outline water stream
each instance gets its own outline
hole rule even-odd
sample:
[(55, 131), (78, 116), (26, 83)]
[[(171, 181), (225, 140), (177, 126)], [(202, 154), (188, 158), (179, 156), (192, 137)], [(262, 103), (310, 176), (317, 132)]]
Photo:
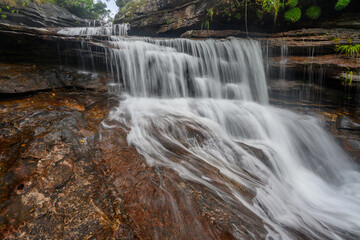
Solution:
[[(118, 107), (111, 112), (109, 118), (124, 125), (129, 129), (127, 141), (143, 155), (150, 166), (159, 166), (169, 168), (177, 172), (181, 178), (203, 185), (226, 202), (238, 214), (237, 203), (245, 206), (265, 222), (269, 239), (294, 239), (293, 231), (298, 231), (312, 239), (357, 239), (360, 234), (360, 173), (359, 168), (322, 127), (319, 119), (269, 105), (266, 77), (261, 48), (257, 41), (237, 39), (199, 41), (184, 39), (125, 38), (111, 35), (110, 47), (106, 49), (106, 59), (107, 65), (113, 76), (113, 81), (109, 85), (112, 92), (121, 95), (123, 99)], [(212, 179), (212, 173), (199, 167), (205, 164), (219, 172), (231, 181), (245, 187), (254, 193), (254, 197), (249, 199), (225, 180), (219, 185), (219, 179)], [(98, 34), (95, 30), (81, 30), (82, 34)], [(260, 150), (265, 159), (254, 153), (248, 148)], [(74, 35), (74, 30), (62, 30)], [(104, 123), (105, 127), (113, 127)], [(224, 190), (220, 186), (227, 186)], [(111, 30), (108, 34), (113, 35)]]

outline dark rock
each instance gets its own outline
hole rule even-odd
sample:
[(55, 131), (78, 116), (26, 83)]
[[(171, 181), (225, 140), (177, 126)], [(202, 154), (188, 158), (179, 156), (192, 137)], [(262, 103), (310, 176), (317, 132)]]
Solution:
[(69, 36), (58, 34), (56, 33), (56, 29), (46, 29), (16, 26), (4, 24), (0, 24), (0, 62), (11, 63), (11, 62), (18, 63), (45, 64), (64, 65), (69, 66), (84, 67), (88, 70), (94, 70), (95, 66), (94, 65), (105, 68), (103, 59), (104, 51), (101, 41), (104, 39), (102, 37), (90, 39), (87, 39), (86, 36)]
[(131, 23), (132, 32), (139, 35), (152, 35), (164, 33), (170, 31), (178, 31), (183, 33), (185, 29), (200, 29), (200, 25), (207, 13), (206, 10), (209, 8), (213, 8), (222, 3), (216, 0), (205, 1), (191, 0), (193, 1), (181, 0), (162, 0), (148, 1), (140, 0), (136, 6), (134, 3), (127, 5), (132, 7), (125, 8), (124, 12), (120, 11), (115, 17), (114, 23), (120, 23), (127, 22)]
[(54, 27), (85, 26), (89, 25), (88, 21), (75, 16), (65, 9), (51, 2), (46, 4), (42, 3), (38, 4), (33, 2), (29, 2), (28, 4), (24, 5), (18, 4), (14, 6), (10, 6), (9, 10), (4, 3), (0, 3), (0, 8), (3, 10), (2, 15), (6, 15), (6, 19), (0, 19), (0, 23), (5, 23), (14, 25), (18, 25), (32, 27)]
[(36, 66), (38, 65), (20, 64), (6, 64), (0, 63), (0, 95), (18, 93), (25, 93), (50, 89), (72, 87), (82, 89), (89, 89), (106, 92), (106, 80), (110, 77), (105, 74), (86, 72), (75, 69), (74, 68), (44, 65)]
[[(128, 0), (126, 5), (119, 12), (115, 17), (115, 23), (130, 23), (132, 27), (131, 34), (142, 35), (156, 35), (179, 36), (189, 30), (200, 30), (205, 21), (209, 21), (209, 28), (212, 30), (238, 30), (254, 32), (265, 32), (272, 33), (282, 31), (287, 31), (295, 29), (320, 27), (329, 28), (340, 28), (359, 29), (359, 13), (360, 1), (351, 1), (349, 6), (342, 11), (335, 11), (333, 3), (322, 1), (318, 3), (323, 10), (322, 16), (315, 21), (303, 17), (300, 22), (289, 24), (283, 16), (283, 10), (279, 15), (275, 24), (273, 15), (264, 13), (259, 17), (259, 10), (261, 3), (250, 4), (245, 8), (244, 3), (237, 11), (242, 18), (234, 18), (235, 12), (230, 13), (234, 16), (225, 14), (231, 7), (231, 3), (236, 1), (194, 0), (189, 1), (181, 0), (154, 0), (150, 1), (142, 0)], [(212, 18), (208, 12), (211, 8), (213, 12)]]
[(191, 30), (184, 33), (179, 37), (184, 38), (193, 38), (197, 39), (198, 38), (226, 38), (231, 36), (234, 37), (238, 37), (242, 38), (246, 37), (259, 38), (271, 37), (271, 35), (270, 34), (262, 33), (250, 32), (246, 32), (238, 30)]
[[(357, 73), (360, 68), (360, 63), (359, 58), (350, 58), (342, 54), (336, 52), (336, 46), (349, 44), (348, 39), (352, 39), (352, 44), (360, 44), (360, 30), (338, 29), (323, 29), (317, 28), (315, 29), (305, 29), (273, 34), (269, 37), (263, 38), (257, 38), (262, 44), (264, 51), (267, 56), (265, 59), (270, 78), (275, 79), (290, 77), (296, 80), (307, 80), (311, 81), (315, 79), (328, 86), (338, 88), (343, 85), (350, 85), (343, 82), (350, 83), (350, 77), (352, 81), (351, 87), (357, 88), (358, 84), (358, 78)], [(352, 78), (350, 75), (352, 71)]]

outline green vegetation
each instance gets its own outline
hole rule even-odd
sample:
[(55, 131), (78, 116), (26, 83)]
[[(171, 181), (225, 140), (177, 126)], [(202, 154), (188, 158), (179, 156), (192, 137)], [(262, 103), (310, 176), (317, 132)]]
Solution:
[(210, 24), (208, 20), (207, 20), (203, 22), (201, 26), (201, 30), (209, 30), (210, 26)]
[(298, 0), (287, 0), (289, 1), (285, 4), (290, 8), (293, 8), (297, 6), (298, 4)]
[(40, 4), (44, 3), (48, 3), (52, 0), (0, 0), (0, 3), (6, 5), (9, 10), (11, 7), (20, 6), (18, 5), (26, 6), (32, 2), (33, 2), (39, 5)]
[(54, 0), (55, 3), (60, 6), (63, 7), (68, 10), (75, 15), (81, 18), (83, 18), (95, 20), (104, 20), (104, 19), (109, 17), (109, 15), (110, 11), (106, 9), (106, 4), (100, 1), (99, 1), (95, 3), (94, 0)]
[[(231, 21), (239, 21), (244, 19), (246, 25), (247, 23), (248, 11), (251, 11), (251, 16), (257, 16), (257, 21), (264, 25), (267, 16), (271, 15), (274, 20), (275, 26), (278, 20), (282, 14), (284, 18), (280, 19), (291, 23), (295, 23), (301, 20), (303, 21), (307, 19), (314, 20), (318, 19), (322, 13), (322, 7), (326, 6), (329, 4), (334, 4), (334, 14), (336, 9), (338, 11), (342, 10), (350, 4), (352, 0), (338, 0), (333, 3), (329, 2), (329, 0), (221, 0), (222, 3), (215, 9), (207, 9), (207, 15), (203, 22), (204, 26), (207, 20), (211, 23), (214, 17), (221, 18), (228, 22)], [(116, 0), (122, 2), (131, 0)], [(302, 18), (303, 14), (306, 18)]]
[(348, 6), (351, 1), (352, 0), (338, 0), (338, 1), (335, 6), (335, 10), (339, 11), (344, 9), (344, 8)]
[(124, 1), (119, 0), (115, 3), (120, 7), (121, 5), (120, 12), (123, 14), (127, 17), (132, 18), (134, 15), (135, 11), (145, 6), (148, 0), (142, 0)]
[(286, 11), (284, 15), (286, 21), (294, 23), (295, 22), (299, 21), (301, 17), (301, 9), (298, 7), (294, 7), (296, 8), (292, 8)]
[(283, 3), (280, 2), (280, 0), (263, 0), (262, 4), (262, 8), (265, 12), (270, 13), (274, 16), (274, 21), (275, 23), (278, 16), (279, 11), (283, 8)]
[(320, 16), (322, 11), (320, 7), (316, 6), (311, 6), (306, 10), (305, 14), (309, 19), (314, 20), (318, 19)]
[(360, 70), (358, 69), (353, 69), (347, 68), (347, 70), (342, 78), (343, 82), (342, 80), (342, 85), (346, 86), (347, 85), (351, 86), (352, 84), (352, 80), (353, 82), (354, 75), (358, 75), (360, 74)]
[(359, 57), (360, 53), (360, 44), (352, 45), (354, 44), (350, 43), (347, 45), (338, 45), (335, 49), (335, 51), (341, 53), (339, 54), (344, 54), (348, 57), (355, 58), (355, 57)]
[[(100, 1), (94, 2), (94, 0), (0, 0), (0, 3), (6, 5), (7, 11), (13, 13), (17, 11), (10, 8), (13, 8), (17, 6), (21, 6), (25, 7), (31, 3), (35, 3), (39, 5), (42, 4), (46, 4), (52, 2), (68, 10), (75, 15), (81, 18), (96, 20), (103, 20), (109, 16), (110, 11), (106, 9), (106, 4)], [(4, 17), (1, 18), (4, 19)]]

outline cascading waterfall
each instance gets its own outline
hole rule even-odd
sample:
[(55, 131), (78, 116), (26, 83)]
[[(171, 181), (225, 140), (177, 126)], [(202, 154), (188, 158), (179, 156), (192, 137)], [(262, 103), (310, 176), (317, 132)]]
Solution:
[[(321, 127), (321, 122), (316, 118), (273, 107), (268, 104), (267, 88), (263, 61), (259, 42), (239, 39), (197, 41), (184, 39), (167, 39), (123, 38), (112, 36), (110, 43), (112, 47), (106, 50), (106, 59), (109, 70), (113, 75), (112, 91), (126, 92), (120, 106), (112, 111), (109, 118), (125, 125), (128, 130), (128, 143), (134, 146), (146, 158), (148, 165), (166, 167), (178, 172), (180, 177), (203, 185), (226, 202), (237, 214), (237, 203), (243, 204), (262, 219), (271, 229), (265, 226), (269, 233), (267, 238), (280, 239), (294, 239), (293, 229), (313, 239), (357, 239), (360, 234), (360, 172), (358, 167), (336, 143), (332, 137)], [(254, 192), (254, 196), (251, 200), (243, 196), (241, 191), (223, 180), (214, 180), (209, 172), (204, 170), (203, 165), (210, 166), (230, 180)], [(249, 148), (261, 150), (266, 160), (251, 152)], [(229, 189), (225, 190), (219, 187), (218, 181)]]
[(57, 32), (60, 34), (69, 35), (76, 35), (95, 36), (101, 35), (110, 36), (127, 36), (128, 30), (130, 29), (130, 25), (128, 24), (115, 24), (110, 26), (90, 27), (72, 27), (64, 28)]

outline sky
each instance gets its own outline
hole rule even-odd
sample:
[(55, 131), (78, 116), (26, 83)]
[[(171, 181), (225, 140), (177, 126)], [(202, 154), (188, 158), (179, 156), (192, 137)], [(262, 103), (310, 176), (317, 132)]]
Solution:
[(102, 1), (105, 2), (107, 5), (107, 7), (110, 11), (111, 9), (111, 17), (114, 17), (117, 12), (118, 12), (118, 8), (115, 3), (115, 0), (109, 0), (111, 1), (106, 2), (108, 1)]

